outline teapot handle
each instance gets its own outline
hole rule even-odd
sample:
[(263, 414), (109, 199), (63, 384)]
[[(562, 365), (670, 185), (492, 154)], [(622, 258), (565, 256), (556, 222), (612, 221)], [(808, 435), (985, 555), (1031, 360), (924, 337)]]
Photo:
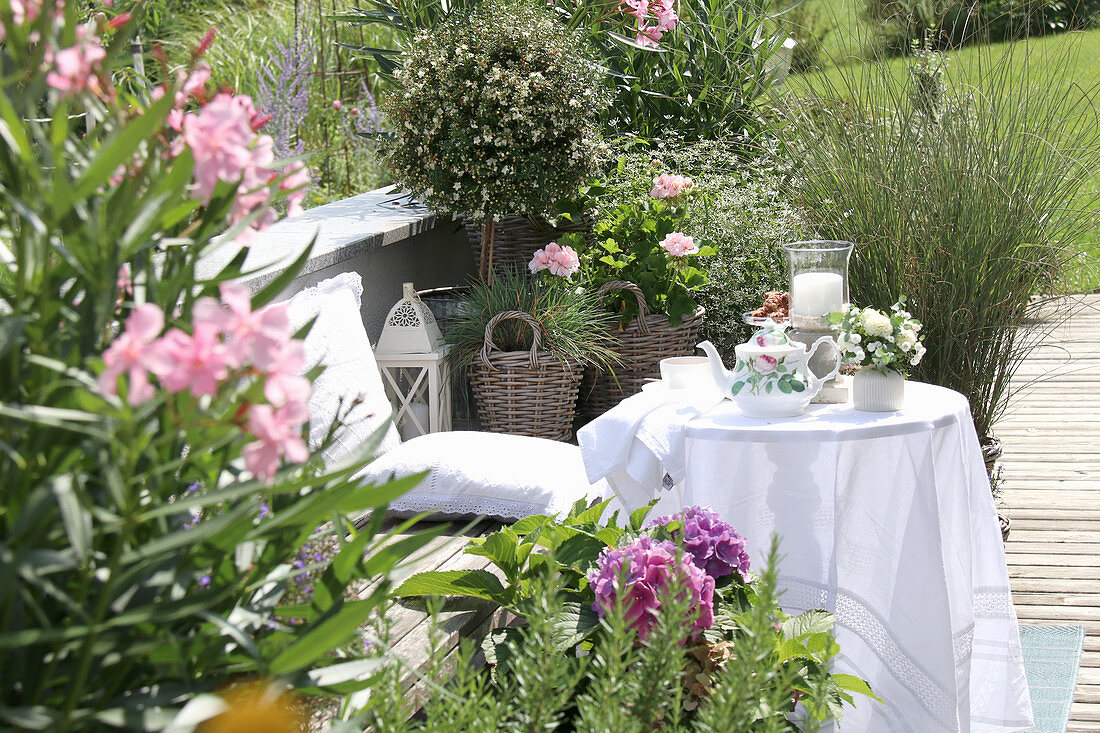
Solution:
[[(822, 385), (837, 375), (841, 366), (841, 355), (839, 349), (836, 344), (830, 336), (822, 336), (814, 342), (808, 353), (806, 358), (807, 366), (807, 370), (814, 380), (814, 384), (813, 388), (815, 392), (819, 391)], [(819, 347), (826, 343), (833, 349), (836, 354), (836, 362), (834, 366), (826, 376), (818, 377), (809, 369), (808, 362), (812, 359)]]

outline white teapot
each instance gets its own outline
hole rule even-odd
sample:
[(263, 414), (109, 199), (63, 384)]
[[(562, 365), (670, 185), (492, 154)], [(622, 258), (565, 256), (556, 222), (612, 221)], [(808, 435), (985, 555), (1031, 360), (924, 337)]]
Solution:
[(708, 340), (698, 345), (707, 355), (714, 382), (724, 397), (735, 401), (744, 414), (757, 417), (786, 417), (800, 415), (818, 393), (825, 382), (836, 376), (840, 366), (840, 356), (838, 352), (835, 367), (824, 377), (817, 377), (808, 366), (809, 359), (825, 344), (837, 351), (836, 346), (830, 336), (823, 336), (815, 341), (809, 350), (801, 343), (790, 338), (785, 332), (785, 325), (771, 323), (754, 333), (749, 341), (735, 347), (737, 360), (733, 371), (726, 370), (715, 347)]

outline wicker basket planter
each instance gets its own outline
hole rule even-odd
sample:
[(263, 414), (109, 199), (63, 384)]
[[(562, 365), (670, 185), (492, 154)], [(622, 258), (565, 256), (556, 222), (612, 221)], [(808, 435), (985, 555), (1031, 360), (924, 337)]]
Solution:
[[(493, 238), (492, 269), (497, 274), (509, 270), (525, 271), (534, 253), (565, 233), (579, 232), (589, 237), (592, 227), (592, 220), (586, 215), (576, 222), (564, 222), (556, 227), (541, 218), (512, 215), (507, 215), (495, 223)], [(482, 226), (481, 222), (463, 218), (463, 224), (473, 254), (476, 272), (481, 270), (481, 248)]]
[[(540, 352), (541, 328), (531, 315), (523, 311), (505, 311), (494, 316), (486, 326), (484, 344), (478, 357), (468, 369), (482, 429), (489, 432), (508, 433), (568, 441), (571, 437), (583, 367), (580, 363), (564, 364), (548, 352)], [(500, 321), (515, 319), (528, 323), (533, 333), (532, 345), (529, 351), (500, 352), (493, 342), (493, 332)]]
[(648, 380), (660, 377), (659, 361), (668, 357), (693, 355), (705, 311), (701, 306), (677, 326), (670, 325), (667, 315), (650, 313), (641, 290), (631, 282), (613, 281), (604, 284), (599, 291), (601, 295), (614, 290), (625, 290), (633, 293), (639, 305), (639, 316), (621, 331), (611, 333), (614, 343), (611, 347), (620, 357), (622, 363), (611, 372), (590, 367), (585, 370), (581, 393), (580, 409), (584, 417), (593, 418), (609, 410), (625, 398), (641, 391), (643, 384)]

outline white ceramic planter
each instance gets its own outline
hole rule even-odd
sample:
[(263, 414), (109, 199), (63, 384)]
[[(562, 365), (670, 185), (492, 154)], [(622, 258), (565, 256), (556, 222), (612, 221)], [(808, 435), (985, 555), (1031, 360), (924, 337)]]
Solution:
[(859, 370), (853, 377), (852, 395), (855, 409), (863, 411), (876, 412), (896, 411), (902, 408), (904, 401), (905, 378), (898, 372), (891, 370), (881, 371), (866, 367)]

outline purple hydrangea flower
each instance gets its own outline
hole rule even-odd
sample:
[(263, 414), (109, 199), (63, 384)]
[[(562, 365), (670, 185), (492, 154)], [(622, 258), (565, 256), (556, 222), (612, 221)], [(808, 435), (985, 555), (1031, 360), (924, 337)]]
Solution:
[(639, 639), (644, 641), (655, 628), (662, 594), (672, 578), (678, 576), (682, 579), (684, 590), (690, 594), (693, 608), (698, 610), (691, 630), (695, 634), (709, 628), (714, 623), (713, 608), (714, 579), (694, 564), (689, 556), (681, 553), (675, 545), (668, 541), (656, 541), (648, 537), (642, 537), (620, 549), (606, 548), (597, 560), (597, 566), (588, 577), (596, 598), (593, 608), (601, 618), (615, 605), (621, 577), (625, 580), (626, 606), (626, 620), (638, 631)]
[(745, 540), (712, 509), (696, 506), (684, 508), (679, 514), (660, 517), (650, 522), (649, 526), (666, 525), (674, 521), (680, 521), (683, 528), (672, 532), (673, 540), (682, 543), (684, 551), (693, 557), (695, 564), (716, 580), (737, 571), (745, 582), (749, 580), (750, 559), (746, 550)]

